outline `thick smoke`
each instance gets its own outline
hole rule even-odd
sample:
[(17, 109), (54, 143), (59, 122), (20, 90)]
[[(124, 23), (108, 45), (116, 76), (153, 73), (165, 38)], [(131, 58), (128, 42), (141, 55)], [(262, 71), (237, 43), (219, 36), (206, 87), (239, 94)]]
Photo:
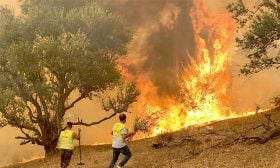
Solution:
[(9, 165), (13, 163), (22, 162), (37, 158), (42, 158), (44, 155), (44, 153), (39, 146), (31, 145), (25, 145), (21, 146), (19, 145), (19, 141), (14, 138), (19, 135), (20, 135), (20, 131), (18, 131), (13, 128), (9, 127), (5, 127), (0, 130), (1, 135), (0, 144), (0, 150), (1, 148), (0, 157), (0, 167), (5, 165)]
[(134, 28), (135, 37), (129, 48), (128, 55), (136, 64), (130, 65), (129, 70), (135, 76), (139, 76), (144, 75), (149, 78), (149, 79), (157, 89), (159, 95), (173, 95), (178, 93), (178, 81), (185, 66), (189, 63), (188, 55), (192, 56), (196, 55), (195, 41), (193, 36), (194, 32), (189, 14), (192, 4), (191, 0), (130, 0), (121, 0), (115, 1), (107, 0), (103, 0), (103, 4), (120, 15), (127, 20), (128, 24)]
[[(116, 12), (124, 18), (132, 28), (132, 30), (135, 34), (132, 42), (129, 47), (128, 56), (132, 62), (129, 67), (130, 72), (134, 76), (144, 76), (151, 80), (161, 94), (166, 95), (175, 95), (178, 91), (178, 81), (183, 69), (189, 62), (187, 59), (189, 55), (193, 57), (197, 56), (195, 41), (193, 34), (193, 30), (189, 13), (192, 6), (192, 0), (100, 0), (106, 7)], [(232, 57), (232, 65), (233, 78), (232, 89), (233, 105), (238, 110), (251, 109), (255, 107), (255, 103), (262, 105), (263, 102), (267, 102), (272, 96), (280, 93), (279, 86), (280, 79), (279, 72), (271, 71), (262, 73), (252, 77), (238, 77), (240, 67), (246, 62), (242, 53), (233, 48), (230, 54)], [(1, 151), (0, 154), (0, 166), (10, 163), (31, 159), (29, 156), (42, 156), (43, 153), (42, 148), (34, 146), (19, 146), (19, 141), (14, 139), (19, 133), (16, 129), (10, 128), (5, 128), (0, 130), (2, 137), (0, 144)], [(66, 117), (66, 120), (76, 121), (78, 116), (86, 121), (95, 121), (107, 115), (102, 109), (98, 100), (92, 101), (84, 101), (76, 106)], [(82, 127), (82, 144), (92, 144), (98, 142), (110, 142), (111, 138), (110, 131), (113, 123), (117, 121), (117, 117), (111, 120), (94, 127), (86, 128)], [(204, 0), (208, 7), (214, 12), (226, 12), (225, 7), (226, 4), (232, 0)], [(17, 0), (0, 0), (0, 5), (8, 4), (15, 8), (15, 13), (20, 13), (19, 4)], [(255, 0), (246, 0), (249, 2), (255, 3)], [(130, 120), (128, 124), (132, 125), (132, 121)], [(129, 119), (133, 119), (130, 114)]]
[[(142, 81), (151, 82), (157, 92), (160, 96), (165, 95), (175, 95), (179, 92), (178, 82), (184, 69), (189, 62), (189, 56), (195, 58), (197, 54), (193, 27), (190, 16), (190, 12), (193, 0), (114, 0), (102, 0), (104, 6), (121, 15), (128, 23), (132, 27), (135, 34), (132, 42), (129, 47), (128, 56), (131, 61), (128, 68), (130, 74), (135, 78), (141, 78)], [(280, 93), (278, 85), (280, 78), (278, 71), (272, 70), (259, 73), (249, 77), (239, 76), (240, 69), (248, 60), (244, 57), (245, 53), (236, 48), (236, 44), (233, 42), (229, 52), (230, 58), (229, 63), (231, 72), (231, 83), (229, 93), (231, 97), (231, 104), (234, 111), (252, 110), (258, 105), (264, 108), (271, 108), (269, 102), (272, 97)], [(203, 0), (208, 8), (214, 12), (226, 13), (227, 11), (225, 7), (231, 0)], [(245, 4), (252, 8), (260, 2), (256, 0), (244, 0)], [(201, 36), (207, 38), (203, 33)], [(147, 80), (143, 80), (143, 75)], [(271, 76), (275, 76), (272, 80)]]

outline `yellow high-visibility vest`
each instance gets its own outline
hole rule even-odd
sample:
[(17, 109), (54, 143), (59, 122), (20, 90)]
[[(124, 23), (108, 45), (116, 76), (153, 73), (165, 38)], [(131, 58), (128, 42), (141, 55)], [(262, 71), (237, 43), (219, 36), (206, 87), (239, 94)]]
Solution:
[(115, 125), (114, 123), (113, 130), (113, 137), (123, 138), (122, 137), (121, 132), (123, 128), (124, 130), (125, 126), (123, 123), (116, 123)]
[(57, 144), (57, 148), (60, 149), (64, 149), (73, 150), (74, 148), (74, 142), (73, 133), (75, 133), (71, 130), (64, 130), (66, 131), (62, 131), (60, 134), (59, 139)]

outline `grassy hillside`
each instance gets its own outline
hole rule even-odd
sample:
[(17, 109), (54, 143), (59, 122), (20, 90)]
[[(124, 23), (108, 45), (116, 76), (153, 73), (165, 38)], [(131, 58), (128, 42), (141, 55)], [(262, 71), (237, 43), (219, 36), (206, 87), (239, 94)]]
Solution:
[[(280, 167), (280, 137), (263, 144), (254, 143), (254, 141), (246, 139), (244, 136), (255, 136), (261, 134), (263, 130), (261, 127), (254, 129), (250, 129), (256, 126), (267, 121), (262, 114), (256, 114), (258, 115), (248, 117), (228, 120), (214, 123), (208, 126), (196, 128), (190, 128), (174, 133), (162, 135), (158, 137), (131, 142), (129, 145), (132, 152), (132, 159), (127, 163), (127, 168), (183, 168), (198, 167), (196, 168), (207, 167), (215, 168), (222, 167), (250, 167), (254, 168), (265, 167), (277, 168)], [(70, 168), (78, 167), (91, 168), (103, 168), (107, 167), (111, 158), (111, 149), (110, 145), (102, 145), (98, 146), (82, 146), (84, 166), (77, 166), (78, 161), (78, 150), (75, 149)], [(11, 168), (59, 168), (59, 156), (54, 156), (53, 158), (47, 159), (36, 160), (26, 163), (8, 167)], [(270, 112), (274, 121), (280, 120), (280, 112), (277, 111)], [(158, 149), (151, 147), (155, 143), (154, 147), (158, 147)]]

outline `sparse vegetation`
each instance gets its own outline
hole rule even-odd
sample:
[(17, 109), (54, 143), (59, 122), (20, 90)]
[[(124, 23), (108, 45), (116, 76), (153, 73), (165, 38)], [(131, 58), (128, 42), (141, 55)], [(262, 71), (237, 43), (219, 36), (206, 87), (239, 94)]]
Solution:
[[(280, 165), (279, 157), (280, 155), (280, 139), (276, 139), (265, 144), (261, 145), (249, 139), (242, 139), (241, 135), (252, 136), (258, 135), (264, 131), (262, 127), (255, 128), (261, 123), (267, 121), (261, 113), (256, 115), (252, 116), (221, 121), (214, 123), (208, 126), (198, 127), (192, 127), (177, 132), (164, 134), (157, 137), (135, 141), (129, 144), (133, 155), (131, 160), (128, 163), (127, 168), (140, 168), (144, 167), (159, 168), (165, 168), (176, 167), (185, 168), (192, 167), (196, 168), (205, 167), (213, 168), (222, 167), (228, 168), (237, 167), (249, 167), (268, 168)], [(99, 146), (83, 146), (83, 161), (87, 164), (83, 167), (88, 168), (94, 168), (105, 167), (108, 165), (111, 158), (111, 145), (101, 145)], [(9, 167), (10, 168), (29, 168), (33, 167), (40, 168), (47, 168), (45, 167), (55, 168), (59, 163), (59, 156), (55, 156), (49, 159), (44, 159), (32, 161), (28, 163)], [(271, 116), (276, 120), (280, 119), (280, 112), (275, 110), (263, 114)], [(70, 167), (75, 167), (78, 162), (78, 151), (74, 151), (74, 155)], [(165, 141), (166, 145), (156, 149), (151, 146), (160, 141)]]

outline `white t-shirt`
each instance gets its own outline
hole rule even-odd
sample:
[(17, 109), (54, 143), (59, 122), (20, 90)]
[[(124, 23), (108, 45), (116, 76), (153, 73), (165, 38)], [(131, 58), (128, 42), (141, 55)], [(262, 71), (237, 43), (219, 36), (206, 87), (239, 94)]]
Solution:
[[(114, 148), (121, 148), (127, 145), (127, 142), (121, 137), (113, 137), (112, 146)], [(126, 127), (122, 129), (121, 132), (122, 135), (125, 134), (129, 133), (128, 132), (128, 130)]]

